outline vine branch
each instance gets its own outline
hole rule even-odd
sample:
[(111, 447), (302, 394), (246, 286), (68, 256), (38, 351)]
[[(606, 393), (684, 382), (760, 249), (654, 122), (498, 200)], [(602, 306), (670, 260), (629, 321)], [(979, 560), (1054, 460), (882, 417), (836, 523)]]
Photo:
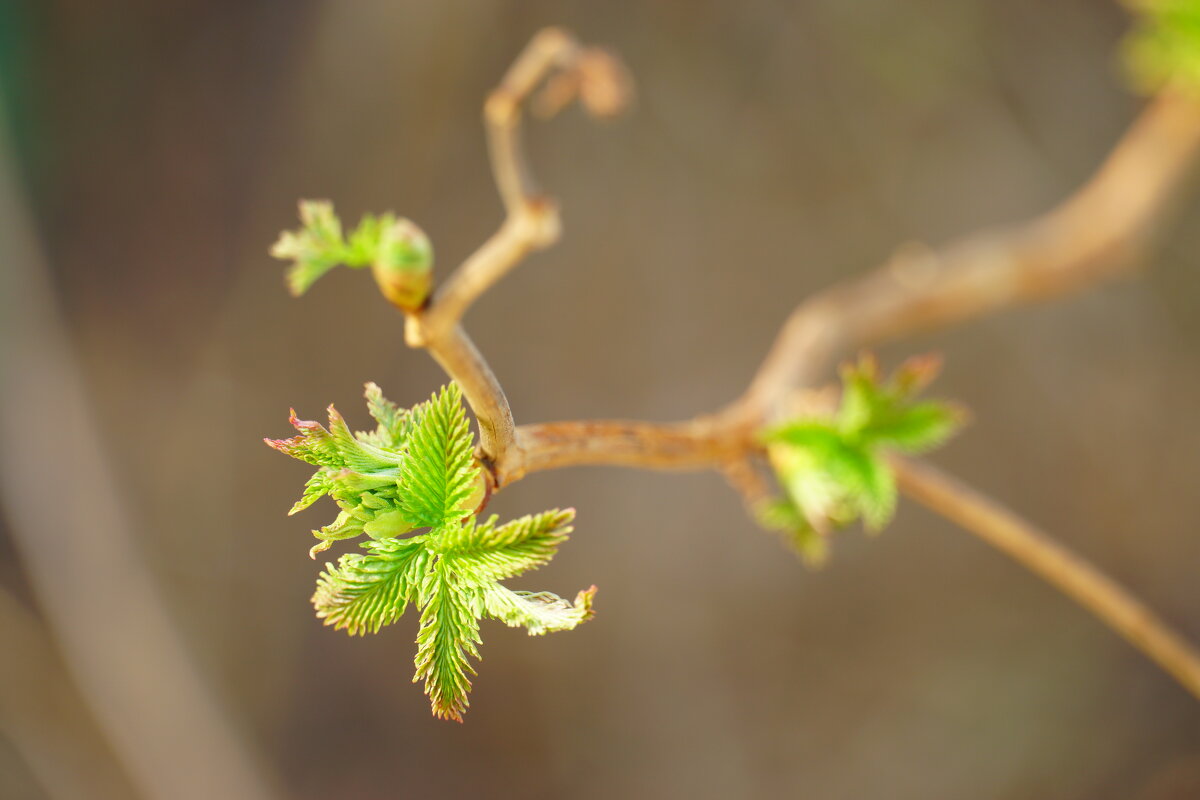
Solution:
[[(821, 383), (835, 359), (860, 347), (958, 323), (1022, 303), (1058, 297), (1122, 275), (1134, 267), (1200, 152), (1200, 104), (1193, 94), (1168, 88), (1153, 98), (1089, 180), (1056, 208), (1021, 225), (980, 232), (937, 250), (918, 244), (904, 245), (878, 270), (812, 296), (792, 313), (744, 394), (716, 413), (674, 423), (595, 420), (516, 425), (502, 387), (459, 323), (471, 304), (530, 253), (551, 246), (561, 235), (557, 205), (535, 190), (520, 141), (522, 109), (529, 101), (551, 114), (576, 96), (593, 115), (604, 116), (625, 106), (631, 88), (623, 67), (607, 51), (583, 47), (559, 28), (539, 32), (486, 102), (484, 115), (494, 175), (507, 216), (498, 231), (452, 273), (423, 310), (407, 311), (406, 341), (427, 350), (461, 387), (480, 427), (480, 459), (495, 490), (537, 471), (586, 464), (658, 469), (719, 469), (750, 504), (765, 491), (755, 466), (762, 453), (757, 431), (782, 417), (795, 392)], [(891, 461), (902, 491), (998, 547), (1081, 603), (1133, 643), (1200, 699), (1200, 655), (1117, 584), (1004, 508), (928, 465), (896, 458)]]

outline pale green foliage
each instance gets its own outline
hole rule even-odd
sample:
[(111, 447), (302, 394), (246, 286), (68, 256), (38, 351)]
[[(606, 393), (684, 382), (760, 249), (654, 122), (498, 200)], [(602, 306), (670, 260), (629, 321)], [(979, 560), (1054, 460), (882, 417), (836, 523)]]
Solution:
[(827, 556), (826, 533), (860, 519), (869, 531), (876, 532), (886, 526), (894, 514), (897, 498), (896, 480), (884, 457), (887, 450), (919, 454), (940, 445), (963, 423), (963, 411), (950, 403), (913, 399), (939, 371), (937, 362), (928, 358), (914, 359), (901, 366), (888, 380), (881, 380), (874, 359), (865, 356), (858, 362), (842, 369), (843, 389), (840, 407), (834, 415), (796, 419), (766, 431), (763, 436), (771, 463), (785, 496), (764, 502), (756, 509), (758, 520), (764, 527), (782, 532), (790, 546), (810, 564), (821, 564)]
[(272, 257), (293, 262), (287, 276), (288, 286), (293, 295), (301, 295), (318, 279), (336, 266), (343, 265), (354, 268), (373, 267), (376, 277), (390, 297), (403, 298), (403, 305), (418, 307), (428, 292), (432, 262), (432, 249), (428, 239), (412, 222), (389, 213), (378, 216), (366, 214), (348, 237), (343, 235), (342, 225), (329, 201), (306, 200), (299, 203), (302, 227), (294, 231), (284, 231), (270, 250)]
[[(320, 573), (313, 601), (319, 619), (352, 635), (374, 633), (399, 619), (411, 602), (421, 609), (415, 680), (423, 680), (436, 717), (460, 720), (466, 709), (473, 670), (469, 659), (479, 657), (479, 618), (486, 616), (527, 629), (531, 635), (572, 628), (591, 617), (595, 587), (580, 593), (572, 604), (552, 594), (511, 591), (499, 582), (546, 564), (570, 533), (574, 510), (553, 510), (498, 525), (495, 515), (480, 524), (475, 515), (483, 496), (483, 476), (473, 457), (472, 437), (456, 384), (408, 411), (385, 399), (376, 385), (367, 384), (367, 406), (377, 425), (376, 430), (352, 434), (335, 409), (329, 408), (329, 428), (291, 417), (300, 435), (286, 440), (266, 440), (272, 447), (318, 467), (293, 513), (329, 493), (342, 510), (335, 522), (318, 531), (314, 553), (329, 547), (332, 541), (367, 534), (361, 552), (345, 554)], [(422, 527), (427, 531), (398, 538)]]
[(1200, 92), (1200, 0), (1141, 0), (1137, 3), (1138, 19), (1133, 30), (1124, 43), (1124, 58), (1127, 70), (1136, 86), (1143, 91), (1156, 91), (1168, 84)]

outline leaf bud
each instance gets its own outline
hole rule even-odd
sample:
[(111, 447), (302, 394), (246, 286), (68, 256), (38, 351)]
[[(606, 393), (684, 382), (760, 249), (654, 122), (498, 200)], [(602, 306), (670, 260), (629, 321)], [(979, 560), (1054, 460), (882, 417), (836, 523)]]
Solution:
[(409, 219), (400, 218), (381, 231), (372, 267), (372, 273), (383, 295), (394, 305), (406, 311), (420, 309), (431, 291), (433, 257), (431, 243), (423, 231)]

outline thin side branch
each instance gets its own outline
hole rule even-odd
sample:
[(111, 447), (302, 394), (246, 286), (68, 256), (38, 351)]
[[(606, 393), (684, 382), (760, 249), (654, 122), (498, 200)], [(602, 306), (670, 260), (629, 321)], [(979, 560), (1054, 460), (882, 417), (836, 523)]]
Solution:
[(409, 346), (425, 348), (459, 384), (480, 425), (482, 460), (491, 465), (505, 465), (513, 457), (514, 427), (511, 409), (500, 385), (459, 324), (471, 304), (532, 252), (550, 247), (559, 239), (561, 228), (557, 206), (552, 199), (536, 193), (521, 143), (522, 110), (538, 86), (548, 81), (541, 106), (551, 114), (576, 95), (593, 116), (618, 114), (629, 95), (625, 71), (614, 58), (598, 48), (583, 48), (563, 29), (546, 28), (537, 34), (488, 98), (484, 111), (490, 158), (506, 216), (499, 229), (448, 277), (422, 312), (410, 314), (405, 336)]
[(1185, 688), (1200, 700), (1200, 653), (1174, 632), (1148, 608), (1123, 588), (1086, 561), (1054, 541), (1044, 532), (1001, 505), (927, 463), (894, 457), (890, 461), (902, 491), (911, 498), (969, 531), (1006, 554), (1068, 595), (1119, 633), (1176, 679)]
[(490, 464), (496, 459), (506, 457), (514, 439), (515, 425), (511, 409), (502, 388), (490, 367), (460, 324), (456, 324), (432, 340), (426, 339), (422, 326), (423, 312), (408, 313), (406, 321), (406, 338), (410, 346), (424, 347), (448, 375), (452, 376), (462, 390), (478, 421), (483, 459)]

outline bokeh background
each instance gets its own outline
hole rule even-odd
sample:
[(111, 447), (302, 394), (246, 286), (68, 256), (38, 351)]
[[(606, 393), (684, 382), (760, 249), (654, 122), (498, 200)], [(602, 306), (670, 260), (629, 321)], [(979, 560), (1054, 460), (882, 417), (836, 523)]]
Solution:
[[(255, 775), (265, 789), (252, 796), (297, 798), (1200, 798), (1200, 705), (1137, 653), (1067, 600), (954, 526), (904, 504), (883, 535), (869, 539), (856, 529), (839, 535), (830, 566), (809, 572), (744, 516), (739, 499), (714, 474), (652, 474), (597, 467), (534, 475), (495, 499), (493, 510), (508, 515), (572, 504), (580, 512), (575, 536), (551, 565), (519, 584), (566, 594), (599, 584), (598, 617), (577, 631), (536, 639), (486, 622), (481, 669), (464, 726), (436, 721), (411, 683), (415, 617), (366, 640), (322, 628), (308, 605), (317, 566), (308, 559), (309, 531), (332, 518), (325, 502), (299, 517), (284, 516), (305, 479), (305, 467), (261, 445), (287, 433), (286, 410), (316, 418), (331, 400), (362, 428), (361, 383), (373, 379), (404, 404), (425, 398), (443, 377), (422, 352), (406, 351), (399, 318), (358, 272), (333, 273), (305, 297), (288, 298), (280, 265), (265, 254), (301, 197), (331, 197), (349, 222), (366, 210), (413, 217), (432, 236), (442, 275), (487, 236), (502, 218), (485, 158), (480, 101), (535, 30), (548, 23), (620, 51), (639, 81), (635, 113), (611, 124), (596, 125), (576, 110), (530, 130), (530, 152), (541, 183), (562, 201), (565, 239), (531, 260), (474, 307), (466, 323), (507, 388), (518, 421), (614, 416), (666, 420), (710, 410), (734, 398), (801, 297), (879, 264), (899, 243), (933, 243), (1045, 210), (1086, 177), (1137, 112), (1113, 55), (1129, 19), (1117, 4), (1100, 0), (743, 0), (743, 1), (5, 0), (0, 4), (0, 86), (4, 88), (7, 145), (2, 157), (17, 189), (0, 223), (9, 319), (36, 308), (36, 320), (8, 328), (5, 397), (42, 369), (74, 372), (87, 415), (68, 421), (57, 394), (5, 406), (46, 444), (8, 474), (9, 492), (0, 508), (0, 798), (141, 797), (172, 795), (145, 787), (126, 755), (151, 749), (162, 772), (202, 760), (208, 768), (182, 780), (198, 797), (238, 796), (227, 769)], [(1192, 639), (1200, 639), (1200, 192), (1181, 201), (1142, 278), (898, 344), (882, 352), (886, 362), (914, 352), (943, 351), (948, 366), (936, 390), (968, 403), (976, 422), (935, 460), (1025, 513), (1134, 589)], [(140, 585), (192, 666), (207, 720), (149, 655), (161, 630), (119, 610)], [(71, 478), (78, 436), (89, 429), (108, 502), (83, 475)], [(245, 763), (235, 769), (191, 734), (215, 723)], [(86, 650), (135, 689), (118, 696), (91, 666)], [(79, 521), (73, 533), (16, 507), (32, 506)], [(127, 552), (144, 575), (117, 573), (105, 554)], [(11, 486), (14, 474), (34, 477), (33, 491)], [(111, 719), (166, 720), (114, 729)]]

